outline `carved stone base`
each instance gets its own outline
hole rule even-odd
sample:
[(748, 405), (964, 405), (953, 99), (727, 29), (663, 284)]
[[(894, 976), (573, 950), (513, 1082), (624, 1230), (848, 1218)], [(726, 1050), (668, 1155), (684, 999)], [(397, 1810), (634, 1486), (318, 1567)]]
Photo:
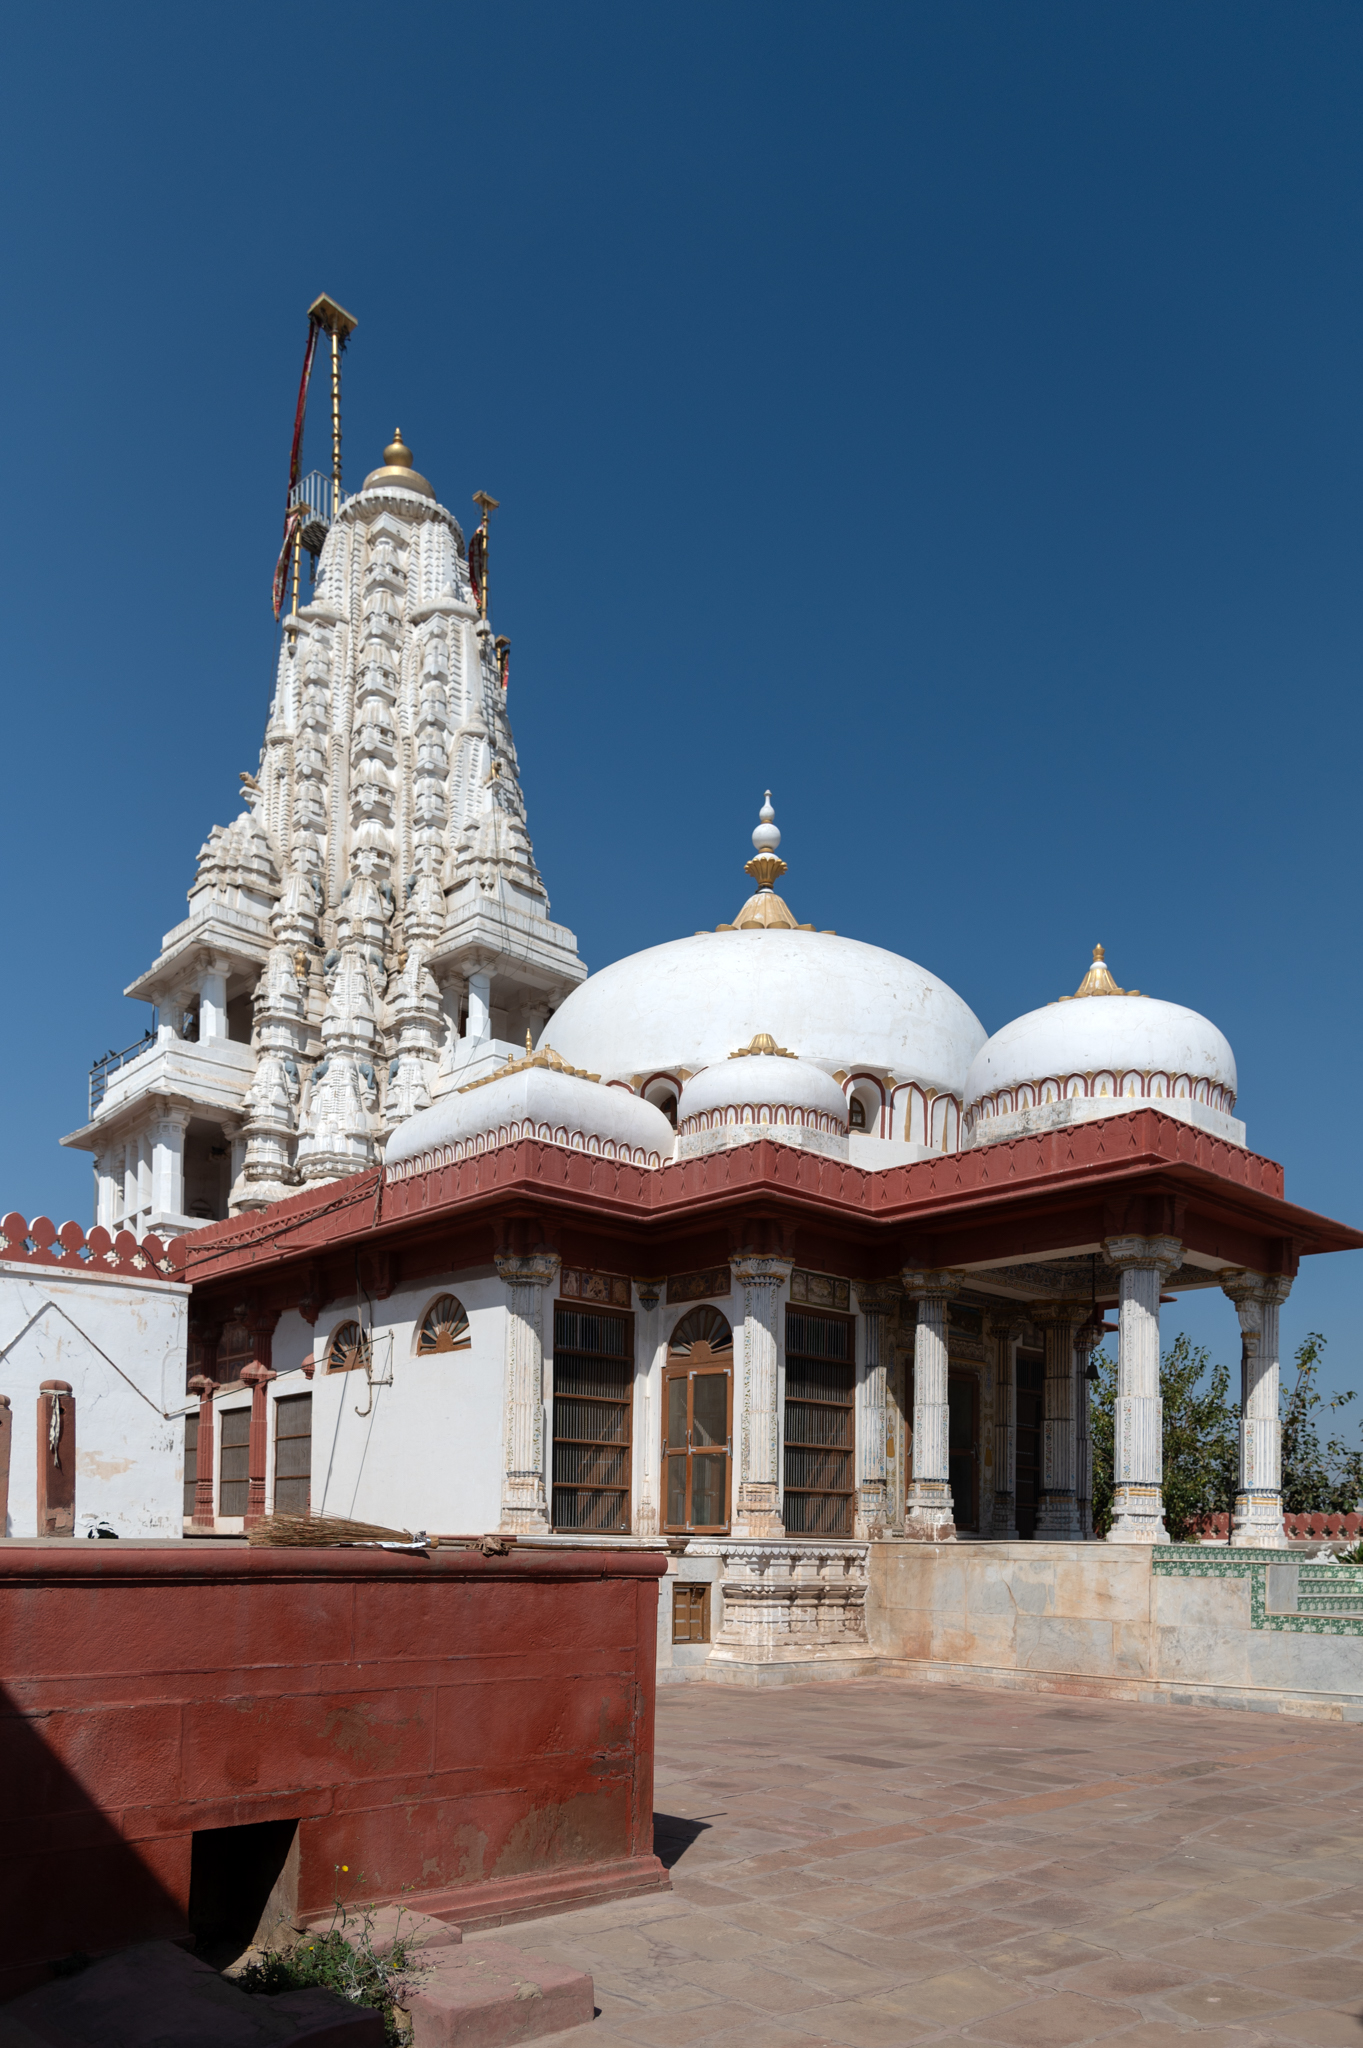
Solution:
[(689, 1542), (687, 1555), (719, 1557), (723, 1618), (709, 1658), (711, 1663), (778, 1664), (856, 1662), (877, 1656), (866, 1636), (867, 1562), (865, 1545), (737, 1542), (722, 1538)]
[(853, 1532), (857, 1541), (878, 1540), (890, 1535), (888, 1498), (885, 1482), (863, 1482), (858, 1492)]
[(768, 1482), (745, 1482), (740, 1484), (733, 1527), (735, 1535), (747, 1538), (784, 1538), (786, 1533), (781, 1518), (776, 1485)]
[(537, 1474), (518, 1481), (513, 1475), (506, 1475), (499, 1528), (510, 1533), (540, 1534), (549, 1532), (549, 1517), (541, 1483)]
[(995, 1493), (993, 1510), (989, 1533), (994, 1541), (1018, 1541), (1015, 1498), (1012, 1494)]
[(1162, 1497), (1159, 1487), (1124, 1484), (1117, 1487), (1114, 1494), (1112, 1525), (1106, 1538), (1110, 1542), (1168, 1544), (1170, 1539), (1163, 1517)]
[(906, 1499), (904, 1536), (907, 1540), (938, 1543), (956, 1541), (954, 1508), (949, 1485), (943, 1481), (914, 1481), (909, 1487)]
[(1035, 1534), (1036, 1540), (1072, 1542), (1082, 1540), (1082, 1529), (1076, 1497), (1071, 1493), (1043, 1492), (1039, 1497)]
[(1282, 1494), (1275, 1492), (1237, 1492), (1234, 1504), (1230, 1542), (1232, 1547), (1250, 1547), (1289, 1548), (1289, 1543), (1283, 1525)]

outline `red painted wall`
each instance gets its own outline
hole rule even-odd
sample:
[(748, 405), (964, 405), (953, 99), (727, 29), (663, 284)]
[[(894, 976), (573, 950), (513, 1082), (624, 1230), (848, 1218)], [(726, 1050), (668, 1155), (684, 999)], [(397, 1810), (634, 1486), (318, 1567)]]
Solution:
[(340, 1884), (347, 1898), (408, 1898), (465, 1925), (530, 1916), (563, 1904), (667, 1884), (652, 1851), (652, 1768), (658, 1553), (520, 1550), (500, 1559), (447, 1550), (425, 1559), (371, 1551), (8, 1545), (0, 1558), (0, 1996), (45, 1979), (50, 1961), (158, 1935), (186, 1937), (192, 1831), (287, 1817), (299, 1820), (299, 1913), (328, 1913)]

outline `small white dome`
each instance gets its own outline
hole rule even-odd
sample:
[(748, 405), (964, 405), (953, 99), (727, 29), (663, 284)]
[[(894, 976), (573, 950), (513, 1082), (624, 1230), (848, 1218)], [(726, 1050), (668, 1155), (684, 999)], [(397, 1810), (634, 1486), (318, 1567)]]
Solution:
[(1225, 1037), (1209, 1020), (1182, 1005), (1119, 990), (1104, 965), (1100, 948), (1078, 996), (1053, 1003), (1014, 1020), (990, 1038), (973, 1059), (965, 1083), (966, 1142), (980, 1145), (1058, 1124), (1127, 1112), (1149, 1104), (1243, 1145), (1245, 1126), (1233, 1117), (1238, 1081), (1233, 1051)]
[(405, 1176), (528, 1138), (650, 1167), (658, 1167), (674, 1156), (674, 1133), (663, 1112), (633, 1094), (548, 1065), (525, 1062), (470, 1088), (447, 1095), (394, 1129), (385, 1149), (385, 1166)]
[(757, 1142), (763, 1138), (847, 1157), (848, 1109), (842, 1089), (824, 1069), (776, 1050), (772, 1040), (770, 1051), (750, 1051), (713, 1064), (685, 1082), (678, 1108), (678, 1157)]
[(679, 1105), (679, 1128), (699, 1115), (757, 1104), (827, 1119), (845, 1134), (848, 1126), (847, 1103), (841, 1088), (826, 1071), (798, 1058), (746, 1053), (702, 1070), (684, 1085)]

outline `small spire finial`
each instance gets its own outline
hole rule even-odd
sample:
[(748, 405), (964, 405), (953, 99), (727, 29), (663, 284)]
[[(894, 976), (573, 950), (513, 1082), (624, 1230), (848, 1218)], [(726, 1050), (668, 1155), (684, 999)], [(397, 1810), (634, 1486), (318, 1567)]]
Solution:
[(384, 464), (389, 467), (411, 468), (413, 464), (412, 449), (405, 443), (400, 427), (395, 430), (394, 439), (384, 448)]
[(779, 846), (782, 835), (774, 823), (774, 811), (771, 801), (771, 792), (767, 789), (764, 802), (759, 812), (760, 824), (753, 830), (752, 843), (757, 854), (774, 854)]
[(1138, 996), (1141, 992), (1133, 989), (1126, 990), (1117, 985), (1105, 961), (1104, 947), (1100, 944), (1094, 946), (1092, 958), (1093, 962), (1073, 997), (1061, 997), (1062, 1002), (1080, 998), (1122, 996)]

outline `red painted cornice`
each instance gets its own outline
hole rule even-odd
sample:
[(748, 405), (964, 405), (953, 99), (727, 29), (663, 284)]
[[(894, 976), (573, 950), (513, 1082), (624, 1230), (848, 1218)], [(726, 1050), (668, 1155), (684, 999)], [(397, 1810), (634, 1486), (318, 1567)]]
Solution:
[(1216, 1236), (1204, 1248), (1232, 1264), (1263, 1255), (1250, 1241), (1276, 1240), (1297, 1255), (1363, 1247), (1363, 1233), (1285, 1202), (1281, 1165), (1210, 1136), (1151, 1107), (1129, 1114), (876, 1172), (765, 1141), (652, 1170), (525, 1139), (459, 1162), (383, 1183), (376, 1170), (300, 1194), (257, 1215), (222, 1222), (183, 1240), (187, 1276), (198, 1286), (239, 1276), (262, 1279), (297, 1261), (362, 1245), (394, 1249), (452, 1226), (558, 1217), (633, 1241), (640, 1258), (659, 1238), (756, 1214), (881, 1242), (881, 1256), (897, 1254), (894, 1240), (911, 1239), (943, 1264), (1038, 1251), (1136, 1225), (1120, 1219), (1133, 1200), (1171, 1203)]

